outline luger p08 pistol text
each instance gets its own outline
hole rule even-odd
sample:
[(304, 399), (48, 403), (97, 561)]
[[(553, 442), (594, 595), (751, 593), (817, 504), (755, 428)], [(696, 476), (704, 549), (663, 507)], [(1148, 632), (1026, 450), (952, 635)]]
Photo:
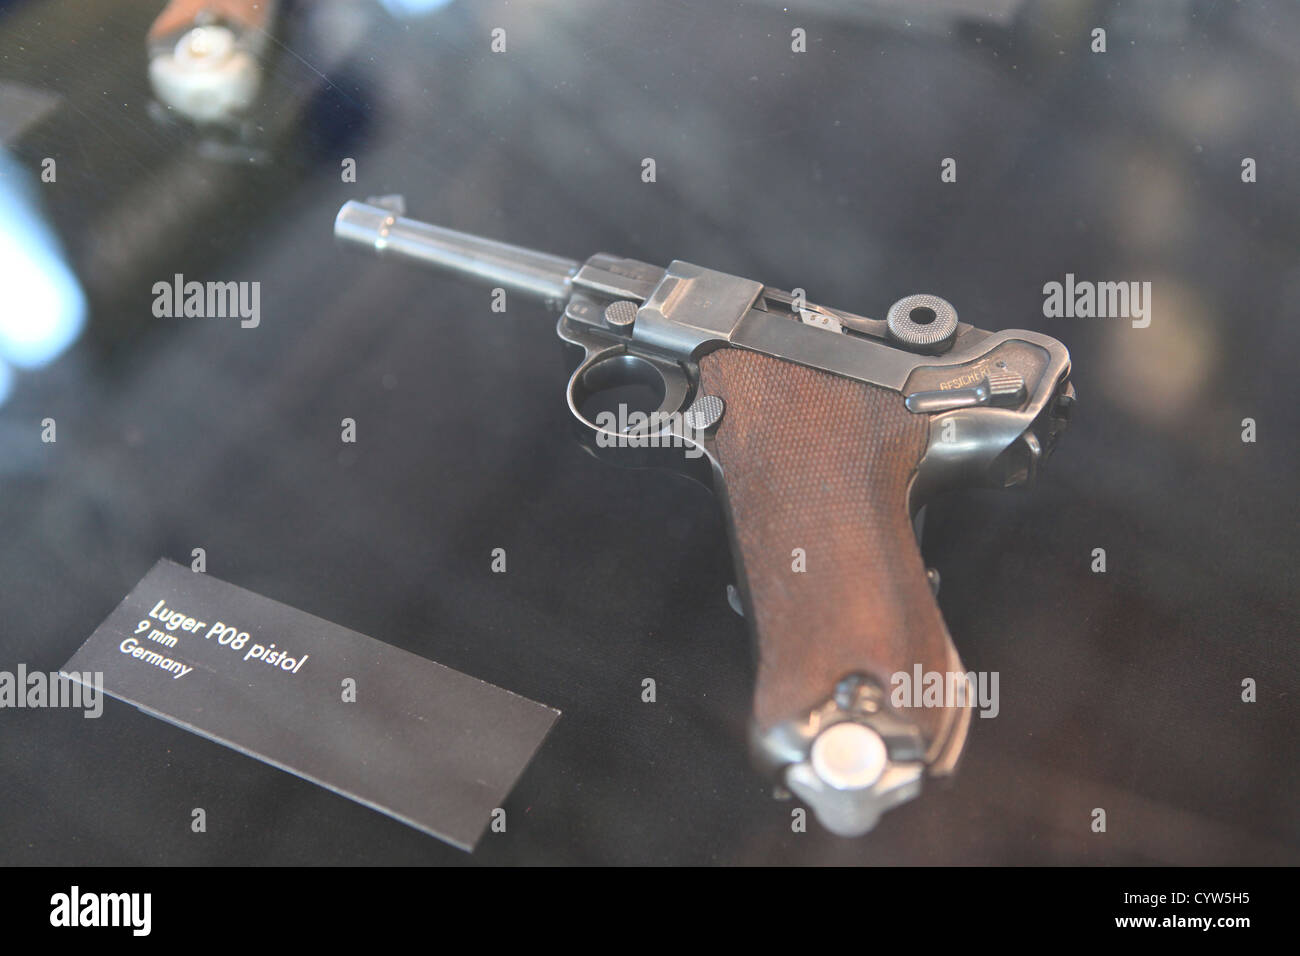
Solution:
[[(1024, 330), (984, 331), (960, 321), (952, 305), (935, 295), (910, 295), (894, 303), (882, 321), (820, 306), (761, 283), (677, 260), (665, 268), (601, 253), (579, 262), (413, 221), (380, 201), (343, 205), (334, 232), (345, 241), (542, 301), (562, 312), (556, 331), (582, 355), (568, 386), (568, 407), (600, 446), (684, 448), (706, 467), (725, 506), (743, 611), (759, 651), (750, 743), (757, 762), (811, 807), (825, 827), (846, 836), (872, 829), (882, 812), (918, 794), (923, 777), (952, 774), (969, 730), (972, 699), (946, 696), (938, 707), (894, 707), (889, 687), (895, 673), (963, 675), (965, 671), (935, 601), (936, 579), (923, 565), (913, 519), (935, 493), (961, 485), (1010, 486), (1031, 482), (1068, 420), (1073, 400), (1068, 351), (1052, 337)], [(662, 400), (649, 416), (592, 415), (592, 398), (627, 385), (649, 386)]]

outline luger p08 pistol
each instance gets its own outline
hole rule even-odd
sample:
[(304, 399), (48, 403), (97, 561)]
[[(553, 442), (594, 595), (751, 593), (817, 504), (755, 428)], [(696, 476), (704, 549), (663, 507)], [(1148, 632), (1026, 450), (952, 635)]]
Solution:
[[(882, 321), (824, 307), (752, 280), (676, 260), (664, 268), (603, 253), (579, 262), (414, 221), (378, 201), (343, 205), (334, 230), (340, 239), (541, 301), (562, 312), (557, 333), (582, 356), (568, 384), (568, 407), (600, 446), (683, 448), (707, 468), (726, 509), (742, 607), (759, 652), (750, 741), (757, 762), (804, 801), (832, 832), (853, 836), (873, 828), (881, 812), (917, 795), (924, 777), (953, 773), (972, 719), (970, 695), (943, 696), (938, 706), (893, 706), (890, 683), (895, 674), (965, 674), (936, 602), (937, 577), (923, 565), (913, 519), (934, 493), (961, 485), (1012, 486), (1029, 482), (1054, 446), (1074, 402), (1068, 351), (1052, 337), (1024, 330), (985, 331), (961, 322), (951, 304), (934, 295), (910, 295), (894, 303)], [(661, 400), (648, 417), (591, 415), (592, 398), (627, 385), (650, 386)]]

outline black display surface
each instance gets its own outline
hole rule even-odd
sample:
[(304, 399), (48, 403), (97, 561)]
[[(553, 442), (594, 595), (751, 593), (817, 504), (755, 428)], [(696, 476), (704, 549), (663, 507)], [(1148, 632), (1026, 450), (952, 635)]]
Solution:
[[(309, 3), (288, 9), (248, 155), (151, 112), (144, 37), (160, 2), (0, 3), (0, 159), (8, 186), (24, 177), (87, 299), (86, 327), (73, 346), (36, 368), (5, 359), (9, 393), (0, 409), (0, 669), (57, 670), (162, 554), (187, 565), (200, 547), (212, 575), (554, 707), (565, 713), (505, 804), (510, 823), (468, 855), (333, 794), (110, 700), (98, 721), (71, 710), (0, 710), (0, 861), (9, 864), (1008, 864), (1293, 863), (1297, 861), (1296, 435), (1300, 221), (1299, 15), (1290, 5), (1151, 4), (1140, 14), (1093, 4), (1002, 4), (994, 17), (959, 2), (918, 18), (900, 4), (454, 3), (407, 18), (373, 3)], [(602, 250), (657, 263), (689, 259), (877, 318), (904, 293), (934, 291), (980, 327), (1042, 330), (1070, 347), (1080, 406), (1036, 488), (955, 493), (928, 508), (922, 550), (943, 579), (938, 602), (969, 669), (1000, 673), (1000, 713), (975, 723), (959, 776), (885, 816), (873, 834), (854, 840), (791, 831), (790, 804), (773, 800), (745, 750), (754, 665), (743, 623), (724, 598), (733, 573), (719, 506), (703, 487), (662, 472), (619, 469), (591, 458), (574, 439), (563, 391), (569, 374), (549, 311), (519, 301), (497, 314), (487, 291), (338, 248), (331, 227), (343, 201), (393, 193), (420, 219), (579, 259)], [(260, 321), (156, 317), (154, 285), (188, 279), (260, 282)], [(1045, 283), (1151, 282), (1150, 319), (1045, 316)], [(40, 305), (0, 293), (0, 321)], [(15, 194), (5, 193), (4, 223), (19, 223)], [(206, 809), (207, 833), (190, 831), (193, 808)], [(1091, 52), (1095, 27), (1106, 29), (1107, 52)]]

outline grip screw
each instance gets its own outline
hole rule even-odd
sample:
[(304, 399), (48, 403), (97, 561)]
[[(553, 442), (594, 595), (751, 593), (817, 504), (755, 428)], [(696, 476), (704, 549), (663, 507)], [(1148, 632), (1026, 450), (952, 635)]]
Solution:
[(725, 404), (722, 398), (717, 396), (700, 394), (684, 414), (684, 422), (691, 431), (699, 433), (716, 427), (721, 420), (725, 410)]

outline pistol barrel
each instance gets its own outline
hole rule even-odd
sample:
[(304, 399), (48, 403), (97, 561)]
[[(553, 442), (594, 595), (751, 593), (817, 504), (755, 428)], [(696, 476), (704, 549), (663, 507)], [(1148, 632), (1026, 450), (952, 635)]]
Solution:
[(402, 217), (387, 208), (350, 200), (338, 212), (334, 230), (336, 238), (368, 247), (381, 256), (392, 256), (438, 270), (455, 273), (492, 287), (498, 287), (550, 303), (563, 303), (570, 295), (572, 277), (581, 265), (577, 261), (496, 241)]

